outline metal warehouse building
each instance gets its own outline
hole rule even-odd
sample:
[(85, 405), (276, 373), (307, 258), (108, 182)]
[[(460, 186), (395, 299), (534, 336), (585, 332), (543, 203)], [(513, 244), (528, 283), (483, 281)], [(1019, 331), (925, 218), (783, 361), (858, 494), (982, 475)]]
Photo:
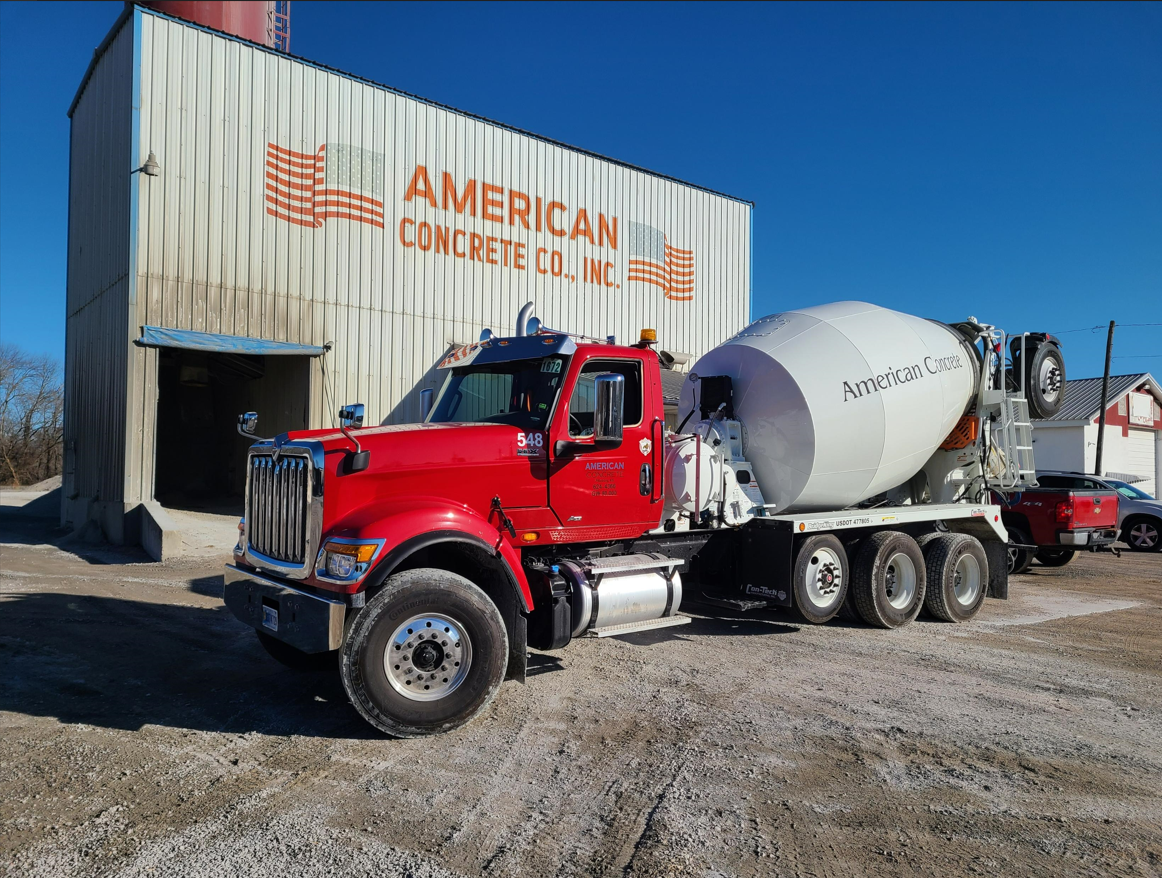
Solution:
[(530, 299), (547, 326), (595, 336), (635, 340), (640, 327), (656, 327), (662, 347), (696, 357), (749, 322), (751, 204), (455, 110), (140, 6), (128, 6), (94, 56), (71, 108), (63, 522), (78, 526), (95, 519), (114, 542), (136, 541), (141, 506), (210, 504), (242, 498), (245, 440), (234, 432), (238, 412), (256, 409), (262, 434), (333, 425), (338, 405), (363, 401), (370, 421), (407, 422), (419, 417), (419, 390), (437, 385), (434, 366), (455, 344), (475, 340), (483, 326), (510, 332), (519, 307)]

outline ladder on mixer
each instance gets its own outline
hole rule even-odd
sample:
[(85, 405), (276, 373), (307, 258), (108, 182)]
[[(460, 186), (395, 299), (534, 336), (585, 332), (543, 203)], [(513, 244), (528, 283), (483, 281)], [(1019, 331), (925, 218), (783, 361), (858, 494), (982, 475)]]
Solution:
[[(992, 425), (992, 445), (998, 453), (998, 461), (1001, 470), (1000, 474), (990, 473), (990, 480), (994, 487), (1007, 491), (1020, 490), (1037, 486), (1033, 446), (1033, 431), (1024, 383), (1024, 369), (1016, 375), (1022, 386), (1018, 392), (1010, 394), (1007, 388), (1007, 383), (1002, 376), (999, 387), (982, 392), (982, 400), (986, 407), (992, 407), (999, 417)], [(1000, 348), (1004, 351), (1004, 339)]]

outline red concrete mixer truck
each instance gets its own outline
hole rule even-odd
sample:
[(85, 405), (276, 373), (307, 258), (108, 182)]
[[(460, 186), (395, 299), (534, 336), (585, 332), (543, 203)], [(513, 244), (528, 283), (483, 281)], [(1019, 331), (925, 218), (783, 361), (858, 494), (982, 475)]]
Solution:
[[(245, 518), (224, 585), (224, 601), (274, 657), (290, 665), (333, 661), (351, 702), (369, 723), (394, 736), (440, 733), (468, 722), (488, 705), (505, 679), (524, 679), (528, 648), (557, 651), (576, 638), (618, 635), (689, 622), (680, 609), (785, 607), (810, 624), (826, 623), (847, 603), (870, 625), (891, 628), (909, 624), (922, 610), (947, 623), (972, 620), (986, 596), (1007, 597), (1006, 535), (1001, 507), (990, 501), (1036, 484), (1028, 412), (1048, 417), (1060, 406), (1065, 385), (1060, 344), (1046, 333), (1013, 336), (975, 320), (946, 325), (854, 301), (776, 314), (757, 320), (698, 360), (686, 377), (676, 431), (665, 425), (658, 358), (649, 329), (631, 346), (548, 328), (525, 306), (507, 338), (488, 331), (438, 364), (443, 386), (424, 398), (422, 424), (364, 427), (362, 405), (343, 407), (338, 429), (294, 432), (256, 441), (248, 452)], [(238, 429), (253, 437), (258, 415), (245, 413)]]

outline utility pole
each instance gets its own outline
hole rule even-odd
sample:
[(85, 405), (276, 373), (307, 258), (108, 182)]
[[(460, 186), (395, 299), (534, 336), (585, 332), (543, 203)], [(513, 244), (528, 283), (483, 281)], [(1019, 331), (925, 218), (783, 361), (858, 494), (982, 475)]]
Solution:
[(1098, 432), (1094, 475), (1100, 477), (1103, 473), (1102, 469), (1104, 438), (1109, 387), (1112, 347), (1115, 325), (1112, 319), (1109, 324), (1107, 340), (1104, 371), (1102, 384), (1101, 403)]

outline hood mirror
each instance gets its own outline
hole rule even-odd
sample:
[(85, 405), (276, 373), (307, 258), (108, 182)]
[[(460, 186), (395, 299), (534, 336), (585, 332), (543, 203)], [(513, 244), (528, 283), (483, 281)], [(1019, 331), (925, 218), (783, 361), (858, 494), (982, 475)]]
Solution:
[(365, 408), (364, 404), (355, 404), (342, 407), (339, 411), (339, 421), (342, 429), (362, 427), (365, 415)]
[(248, 438), (261, 440), (262, 437), (256, 436), (258, 417), (257, 412), (246, 412), (238, 416), (237, 429), (240, 434)]
[(370, 460), (370, 451), (362, 449), (358, 439), (348, 431), (362, 427), (365, 415), (365, 404), (355, 404), (342, 407), (339, 411), (339, 417), (340, 429), (344, 436), (355, 445), (355, 453), (347, 459), (347, 472), (352, 473), (364, 471), (368, 468)]

